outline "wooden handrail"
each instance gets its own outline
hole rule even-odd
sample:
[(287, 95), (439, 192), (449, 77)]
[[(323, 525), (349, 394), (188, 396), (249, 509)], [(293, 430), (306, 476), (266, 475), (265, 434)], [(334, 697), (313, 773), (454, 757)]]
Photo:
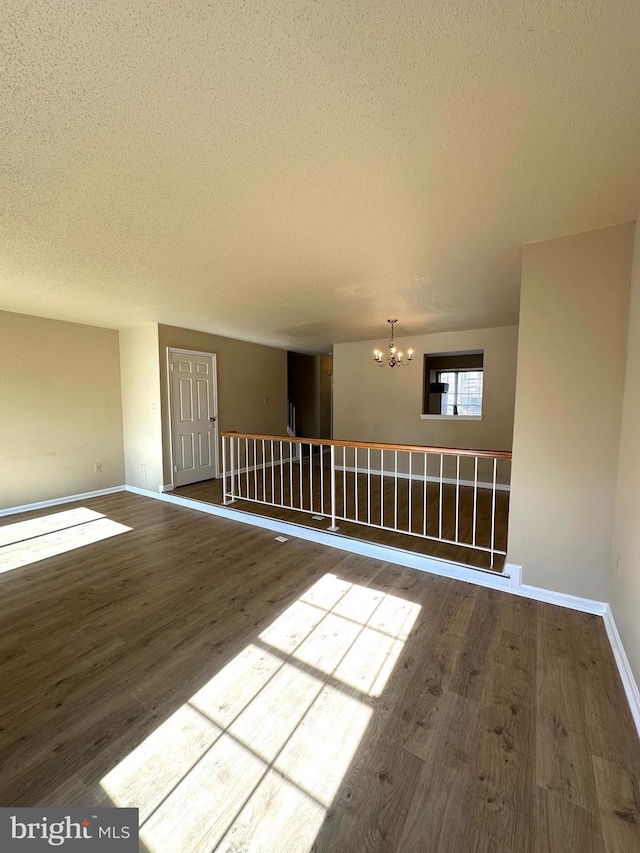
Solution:
[(453, 448), (446, 448), (429, 446), (372, 442), (353, 441), (313, 438), (292, 437), (285, 435), (271, 435), (247, 433), (241, 433), (233, 431), (222, 431), (220, 436), (224, 437), (271, 441), (283, 441), (291, 443), (302, 443), (320, 446), (350, 447), (391, 451), (418, 452), (452, 456), (465, 456), (496, 459), (512, 459), (512, 451), (496, 451)]

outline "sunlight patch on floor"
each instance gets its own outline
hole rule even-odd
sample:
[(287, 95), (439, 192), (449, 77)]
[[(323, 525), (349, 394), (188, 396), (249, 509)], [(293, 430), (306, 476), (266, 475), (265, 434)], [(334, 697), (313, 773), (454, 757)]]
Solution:
[(324, 673), (371, 696), (379, 696), (382, 691), (415, 621), (420, 608), (411, 602), (374, 589), (351, 585), (337, 579), (334, 585), (325, 579), (333, 577), (328, 574), (259, 636), (263, 642)]
[(136, 806), (140, 809), (141, 839), (151, 853), (171, 850), (192, 853), (203, 850), (254, 853), (309, 852), (371, 718), (376, 697), (383, 691), (421, 608), (418, 604), (326, 574), (145, 740), (103, 778), (101, 785), (117, 806)]
[(0, 547), (81, 524), (104, 517), (104, 515), (85, 507), (81, 507), (61, 512), (52, 513), (35, 518), (0, 526)]
[(28, 521), (0, 527), (0, 573), (23, 567), (129, 531), (132, 529), (85, 508), (52, 514)]
[(141, 824), (145, 822), (188, 772), (215, 742), (223, 732), (190, 705), (186, 704), (180, 708), (102, 779), (101, 786), (113, 798), (117, 805), (130, 804), (139, 808), (139, 819)]

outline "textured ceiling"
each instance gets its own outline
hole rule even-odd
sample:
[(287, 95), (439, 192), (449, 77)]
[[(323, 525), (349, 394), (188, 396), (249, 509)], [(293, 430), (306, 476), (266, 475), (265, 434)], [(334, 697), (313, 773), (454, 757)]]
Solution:
[(386, 318), (399, 317), (398, 334), (510, 324), (517, 321), (520, 244), (635, 218), (640, 205), (640, 7), (636, 0), (403, 0), (313, 2), (204, 0), (4, 0), (0, 12), (0, 305), (2, 309), (119, 328), (156, 321), (300, 349), (324, 349), (333, 342), (387, 337)]

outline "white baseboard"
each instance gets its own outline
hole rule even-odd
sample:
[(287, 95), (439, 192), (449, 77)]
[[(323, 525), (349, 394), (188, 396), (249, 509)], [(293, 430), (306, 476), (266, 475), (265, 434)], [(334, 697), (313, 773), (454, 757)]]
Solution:
[(608, 606), (607, 602), (584, 598), (565, 593), (529, 585), (522, 583), (522, 567), (506, 563), (504, 572), (508, 571), (512, 581), (511, 591), (521, 596), (545, 603), (596, 615), (604, 616)]
[(125, 491), (145, 497), (147, 497), (159, 499), (163, 499), (164, 495), (164, 492), (157, 492), (147, 489), (130, 485), (126, 485), (124, 488)]
[(542, 602), (600, 616), (604, 619), (605, 626), (635, 724), (640, 736), (640, 692), (634, 678), (608, 603), (536, 587), (522, 583), (522, 566), (506, 563), (501, 574), (486, 570), (466, 568), (458, 564), (409, 552), (383, 545), (350, 538), (296, 524), (175, 496), (154, 493), (126, 487), (131, 491), (220, 517), (259, 527), (289, 536), (301, 538), (341, 550), (457, 580), (517, 595)]
[(27, 512), (59, 505), (86, 500), (123, 491), (127, 488), (123, 485), (79, 494), (78, 494), (37, 502), (20, 506), (11, 507), (6, 509), (0, 509), (0, 517)]
[(522, 583), (522, 566), (506, 563), (501, 574), (487, 570), (467, 568), (458, 564), (375, 543), (355, 539), (295, 523), (248, 513), (164, 492), (158, 492), (127, 485), (113, 487), (0, 510), (1, 517), (89, 499), (124, 491), (216, 516), (314, 542), (348, 552), (497, 590), (555, 605), (601, 616), (605, 627), (635, 724), (640, 736), (640, 693), (616, 626), (611, 608), (608, 603), (584, 598), (528, 585)]
[(640, 737), (640, 690), (634, 676), (615, 622), (611, 606), (607, 604), (604, 616), (604, 623), (607, 634), (621, 678), (629, 706)]
[[(394, 471), (377, 469), (371, 469), (352, 466), (346, 466), (336, 465), (336, 471), (344, 471), (352, 473), (356, 472), (365, 475), (370, 474), (377, 477), (383, 476), (394, 479), (396, 475)], [(490, 490), (494, 487), (492, 482), (478, 481), (477, 485), (478, 489), (486, 489)], [(510, 484), (504, 484), (496, 483), (496, 491), (510, 491)], [(473, 488), (475, 484), (474, 481), (460, 479), (459, 485)], [(418, 474), (412, 473), (411, 479), (420, 482), (424, 482), (425, 478), (424, 474)], [(455, 478), (443, 477), (442, 482), (448, 485), (454, 485), (458, 482)], [(430, 483), (440, 483), (440, 478), (436, 476), (427, 475), (426, 480)], [(398, 479), (409, 479), (409, 474), (406, 472), (397, 472)]]
[[(259, 471), (263, 470), (267, 471), (271, 469), (272, 465), (271, 461), (258, 464), (255, 467), (251, 465), (235, 469), (234, 476), (251, 474), (255, 471)], [(281, 459), (273, 459), (273, 467), (277, 467), (292, 463), (296, 463), (300, 461), (300, 455), (289, 457)], [(160, 488), (160, 492), (169, 492), (180, 487), (173, 483), (167, 484), (161, 484)], [(219, 476), (214, 479), (223, 479), (224, 472), (220, 468)], [(180, 484), (183, 485), (191, 485), (189, 484)], [(227, 476), (231, 476), (228, 472)]]
[[(607, 603), (522, 584), (522, 567), (506, 563), (501, 574), (489, 570), (468, 568), (455, 563), (406, 551), (388, 546), (359, 540), (300, 524), (248, 513), (165, 492), (157, 492), (129, 485), (125, 485), (0, 510), (0, 517), (88, 499), (123, 491), (165, 501), (202, 512), (304, 539), (361, 555), (476, 584), (485, 587), (501, 590), (536, 600), (572, 609), (603, 616), (610, 611)], [(162, 486), (163, 490), (170, 487)]]
[(331, 547), (384, 561), (510, 593), (551, 604), (603, 616), (608, 605), (604, 602), (584, 598), (528, 585), (522, 583), (522, 567), (506, 562), (502, 574), (484, 569), (466, 567), (456, 563), (403, 550), (380, 544), (352, 538), (300, 524), (233, 509), (171, 494), (160, 494), (127, 485), (126, 490), (144, 496), (162, 500), (212, 515), (271, 530)]
[(479, 585), (500, 590), (509, 591), (510, 579), (508, 575), (481, 569), (471, 569), (443, 560), (418, 554), (387, 546), (355, 539), (304, 525), (232, 509), (227, 506), (216, 505), (168, 493), (161, 494), (127, 485), (126, 490), (133, 493), (223, 518), (258, 527), (364, 556)]
[[(271, 461), (258, 464), (255, 467), (251, 465), (240, 468), (235, 470), (235, 475), (241, 475), (263, 470), (267, 471), (271, 469), (272, 465)], [(300, 462), (300, 455), (289, 457), (281, 459), (273, 459), (273, 466), (277, 467)]]

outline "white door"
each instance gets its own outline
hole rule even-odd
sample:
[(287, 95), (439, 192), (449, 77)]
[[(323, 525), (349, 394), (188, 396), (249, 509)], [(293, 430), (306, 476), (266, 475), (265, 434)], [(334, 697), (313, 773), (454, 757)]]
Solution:
[(173, 465), (174, 469), (173, 480), (175, 486), (179, 486), (218, 477), (218, 441), (216, 371), (216, 356), (212, 354), (169, 350)]

